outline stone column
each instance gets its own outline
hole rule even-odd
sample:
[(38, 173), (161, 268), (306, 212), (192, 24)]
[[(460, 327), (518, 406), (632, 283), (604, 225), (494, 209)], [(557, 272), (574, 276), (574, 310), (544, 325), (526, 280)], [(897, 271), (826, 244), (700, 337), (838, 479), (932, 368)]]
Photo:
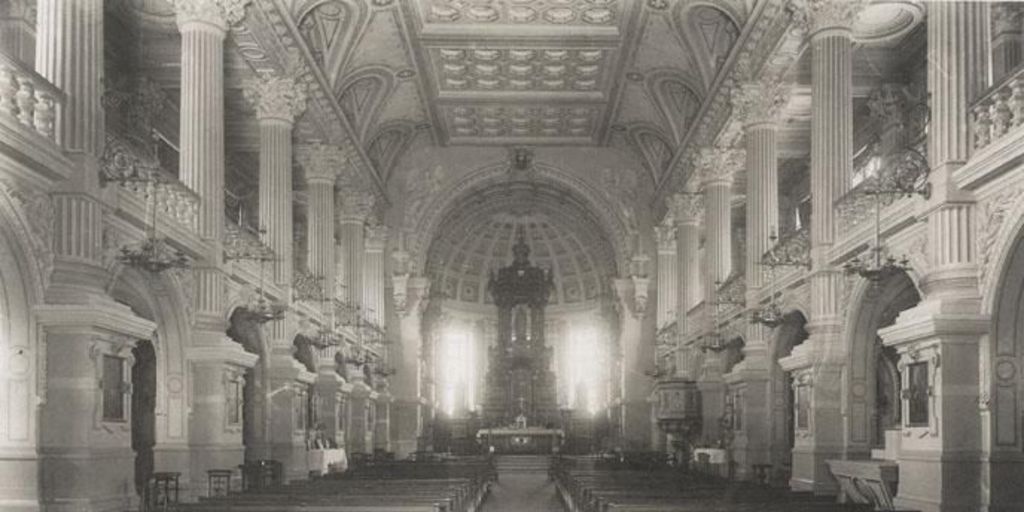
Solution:
[[(769, 269), (760, 265), (762, 255), (771, 248), (771, 234), (779, 228), (777, 134), (776, 118), (788, 100), (788, 87), (777, 80), (764, 80), (741, 85), (733, 94), (733, 109), (743, 124), (746, 150), (747, 189), (745, 274), (746, 278), (746, 304), (748, 311), (764, 306), (761, 299), (766, 288), (771, 285)], [(771, 420), (766, 402), (769, 396), (768, 381), (770, 328), (758, 323), (748, 323), (745, 341), (744, 360), (734, 368), (736, 394), (737, 408), (744, 416), (743, 425), (735, 438), (737, 473), (742, 479), (750, 476), (752, 464), (768, 462)]]
[(321, 278), (325, 298), (333, 298), (335, 290), (335, 208), (334, 189), (337, 173), (343, 161), (340, 150), (320, 144), (300, 148), (298, 158), (304, 170), (307, 183), (308, 206), (307, 235), (308, 250), (307, 257), (308, 268), (312, 274)]
[(669, 218), (669, 224), (654, 227), (658, 253), (657, 266), (657, 303), (656, 326), (660, 329), (669, 325), (676, 321), (676, 302), (678, 295), (677, 287), (679, 283), (678, 275), (678, 259), (676, 254), (675, 225)]
[(35, 3), (28, 0), (7, 0), (8, 7), (6, 11), (0, 18), (0, 48), (9, 55), (30, 66), (35, 62), (35, 52), (37, 25), (37, 9), (32, 8)]
[(98, 157), (102, 154), (105, 141), (104, 114), (102, 105), (104, 61), (103, 54), (103, 0), (37, 0), (37, 16), (35, 62), (37, 72), (67, 94), (66, 101), (57, 109), (55, 123), (56, 141), (68, 151)]
[(306, 88), (293, 77), (267, 75), (260, 78), (248, 81), (243, 94), (256, 111), (260, 131), (259, 158), (259, 226), (267, 231), (265, 241), (276, 257), (273, 267), (272, 281), (281, 287), (290, 288), (292, 283), (293, 255), (292, 160), (292, 132), (295, 120), (304, 112), (306, 105)]
[(362, 302), (367, 319), (383, 328), (385, 315), (384, 292), (384, 257), (388, 234), (387, 227), (379, 225), (367, 225), (364, 234), (364, 241), (362, 289), (363, 289)]
[[(688, 325), (687, 312), (699, 302), (699, 281), (701, 277), (700, 261), (698, 255), (700, 240), (700, 224), (703, 211), (703, 195), (691, 193), (681, 193), (673, 196), (673, 215), (676, 226), (676, 254), (678, 261), (678, 277), (676, 310), (678, 341), (680, 345), (694, 326)], [(682, 359), (686, 351), (678, 344), (677, 376), (695, 380), (699, 375), (686, 373), (690, 366)]]
[(338, 374), (338, 362), (335, 356), (337, 352), (337, 347), (328, 347), (318, 351), (316, 381), (314, 385), (316, 393), (320, 397), (318, 414), (319, 423), (327, 437), (334, 440), (339, 446), (345, 445), (344, 434), (346, 422), (341, 416), (346, 393), (345, 379)]
[(355, 381), (351, 392), (349, 396), (350, 422), (346, 433), (347, 437), (346, 443), (349, 456), (359, 453), (370, 455), (373, 451), (373, 436), (372, 425), (369, 419), (370, 415), (370, 408), (376, 407), (375, 402), (377, 395), (363, 381)]
[(270, 457), (282, 463), (285, 481), (307, 478), (309, 469), (306, 457), (306, 444), (307, 432), (312, 426), (307, 424), (307, 412), (309, 396), (318, 374), (309, 371), (294, 358), (275, 355), (271, 365), (269, 379), (271, 389), (269, 394), (270, 406)]
[(403, 458), (417, 450), (419, 437), (423, 431), (421, 411), (423, 393), (420, 389), (420, 360), (422, 343), (422, 306), (427, 299), (430, 283), (428, 279), (421, 277), (408, 277), (408, 270), (403, 267), (396, 265), (396, 280), (407, 282), (404, 303), (395, 305), (399, 315), (399, 325), (398, 342), (391, 352), (391, 358), (397, 373), (390, 379), (393, 401), (390, 421), (392, 445), (397, 458)]
[(373, 442), (373, 447), (374, 451), (381, 450), (385, 452), (391, 452), (393, 447), (391, 441), (390, 434), (391, 430), (390, 425), (390, 416), (393, 397), (386, 392), (381, 392), (376, 402), (376, 420), (374, 425)]
[(651, 417), (648, 399), (650, 388), (650, 378), (643, 373), (653, 364), (653, 357), (645, 357), (650, 352), (642, 347), (643, 312), (638, 311), (634, 298), (634, 283), (632, 279), (614, 279), (613, 284), (621, 305), (619, 346), (622, 354), (621, 392), (622, 400), (619, 412), (622, 428), (623, 450), (651, 450)]
[(341, 274), (345, 290), (342, 297), (351, 304), (363, 306), (364, 223), (372, 210), (373, 202), (373, 197), (360, 189), (344, 189), (339, 195), (340, 204), (337, 210), (339, 217), (337, 222), (338, 236), (340, 243), (342, 269)]
[(992, 25), (991, 29), (992, 33), (992, 75), (995, 81), (1000, 81), (1021, 64), (1024, 53), (1024, 8), (1019, 4), (1012, 2), (994, 2), (990, 8)]
[(968, 2), (937, 2), (928, 4), (928, 82), (932, 115), (928, 136), (930, 179), (933, 191), (926, 208), (928, 268), (918, 269), (923, 297), (917, 306), (901, 313), (894, 325), (879, 332), (887, 346), (896, 347), (903, 364), (925, 362), (929, 381), (927, 425), (907, 425), (908, 400), (903, 400), (904, 424), (899, 450), (901, 480), (896, 503), (898, 507), (932, 511), (1011, 510), (1019, 507), (1019, 487), (1007, 483), (1023, 470), (1017, 447), (1001, 447), (996, 440), (999, 426), (1019, 420), (1019, 413), (1012, 413), (1012, 408), (990, 407), (983, 400), (979, 405), (979, 352), (986, 358), (985, 367), (1005, 367), (997, 354), (989, 354), (984, 337), (990, 326), (989, 316), (981, 314), (975, 232), (977, 209), (972, 195), (957, 188), (952, 175), (967, 159), (971, 149), (968, 110), (972, 101), (985, 87), (986, 38), (986, 4)]

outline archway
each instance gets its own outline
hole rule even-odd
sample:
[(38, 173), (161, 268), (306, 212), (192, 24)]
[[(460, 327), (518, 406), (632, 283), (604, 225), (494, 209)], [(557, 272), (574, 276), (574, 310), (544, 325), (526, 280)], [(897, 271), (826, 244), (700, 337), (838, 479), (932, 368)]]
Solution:
[(154, 447), (156, 443), (156, 407), (157, 385), (157, 358), (153, 343), (149, 340), (139, 340), (132, 351), (134, 361), (131, 371), (131, 383), (132, 387), (131, 404), (131, 446), (135, 454), (135, 481), (136, 491), (143, 497), (145, 485), (154, 472)]
[(1018, 228), (1017, 234), (1008, 245), (1001, 273), (994, 277), (997, 286), (991, 303), (992, 319), (992, 334), (982, 352), (982, 376), (985, 382), (981, 389), (982, 424), (987, 426), (987, 447), (989, 462), (984, 472), (989, 490), (987, 501), (992, 510), (1009, 510), (1024, 500), (1024, 488), (1021, 484), (1022, 451), (1024, 447), (1024, 423), (1020, 419), (1024, 404), (1024, 380), (1019, 377), (1024, 364), (1024, 228)]
[(913, 282), (906, 273), (899, 273), (879, 283), (864, 281), (855, 289), (852, 303), (856, 305), (851, 312), (845, 335), (847, 350), (847, 361), (844, 386), (844, 411), (847, 421), (845, 448), (848, 457), (867, 457), (871, 449), (885, 447), (885, 431), (899, 427), (900, 383), (896, 352), (890, 348), (884, 347), (878, 333), (880, 329), (893, 325), (900, 313), (920, 303), (920, 296)]
[(264, 356), (263, 341), (260, 327), (243, 309), (237, 309), (231, 314), (227, 335), (247, 352), (260, 356), (260, 360), (251, 368), (246, 369), (242, 397), (242, 433), (244, 452), (244, 460), (248, 461), (264, 458), (268, 455), (267, 437), (269, 417), (266, 413), (267, 400), (265, 395), (267, 372), (265, 366), (267, 362)]
[(790, 355), (794, 348), (806, 341), (809, 335), (805, 328), (807, 321), (804, 315), (799, 311), (791, 311), (785, 315), (784, 322), (777, 330), (773, 346), (772, 361), (770, 369), (771, 439), (771, 459), (775, 471), (774, 480), (789, 482), (792, 464), (792, 451), (795, 445), (796, 429), (796, 417), (794, 392), (792, 375), (781, 367), (778, 361)]

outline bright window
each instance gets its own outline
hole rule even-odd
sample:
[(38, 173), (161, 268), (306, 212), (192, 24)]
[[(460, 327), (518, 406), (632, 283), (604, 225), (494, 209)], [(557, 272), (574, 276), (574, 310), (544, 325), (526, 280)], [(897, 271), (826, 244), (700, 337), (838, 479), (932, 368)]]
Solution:
[(453, 328), (447, 330), (443, 335), (439, 357), (441, 404), (444, 412), (451, 415), (475, 408), (477, 375), (475, 347), (472, 337), (469, 332), (463, 329)]
[(607, 365), (606, 354), (597, 329), (584, 326), (576, 326), (570, 330), (569, 342), (564, 374), (567, 378), (568, 406), (573, 409), (596, 413), (602, 406), (601, 400), (606, 376)]

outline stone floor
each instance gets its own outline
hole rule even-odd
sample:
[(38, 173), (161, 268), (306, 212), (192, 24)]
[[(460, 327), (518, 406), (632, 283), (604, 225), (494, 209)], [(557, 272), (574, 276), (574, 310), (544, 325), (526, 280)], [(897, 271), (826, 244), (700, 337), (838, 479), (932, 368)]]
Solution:
[(563, 512), (564, 509), (558, 499), (554, 483), (548, 480), (546, 471), (529, 473), (521, 472), (499, 474), (499, 481), (492, 485), (491, 493), (482, 508), (482, 512)]

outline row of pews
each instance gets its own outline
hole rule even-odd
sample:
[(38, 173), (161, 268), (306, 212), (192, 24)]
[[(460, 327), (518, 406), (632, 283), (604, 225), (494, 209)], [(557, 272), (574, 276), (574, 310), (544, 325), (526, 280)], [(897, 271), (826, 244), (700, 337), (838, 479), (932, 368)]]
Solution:
[(257, 489), (222, 497), (201, 498), (198, 503), (183, 505), (179, 508), (182, 512), (298, 512), (477, 512), (488, 494), (491, 483), (497, 478), (494, 466), (489, 460), (477, 458), (439, 461), (391, 461), (369, 462), (344, 474), (332, 474), (322, 478), (298, 481), (262, 489)]
[(564, 457), (553, 460), (550, 473), (566, 512), (802, 512), (871, 511), (870, 507), (837, 504), (834, 498), (792, 492), (751, 483), (730, 481), (684, 471), (664, 465), (656, 466), (648, 461), (612, 464), (597, 459)]

